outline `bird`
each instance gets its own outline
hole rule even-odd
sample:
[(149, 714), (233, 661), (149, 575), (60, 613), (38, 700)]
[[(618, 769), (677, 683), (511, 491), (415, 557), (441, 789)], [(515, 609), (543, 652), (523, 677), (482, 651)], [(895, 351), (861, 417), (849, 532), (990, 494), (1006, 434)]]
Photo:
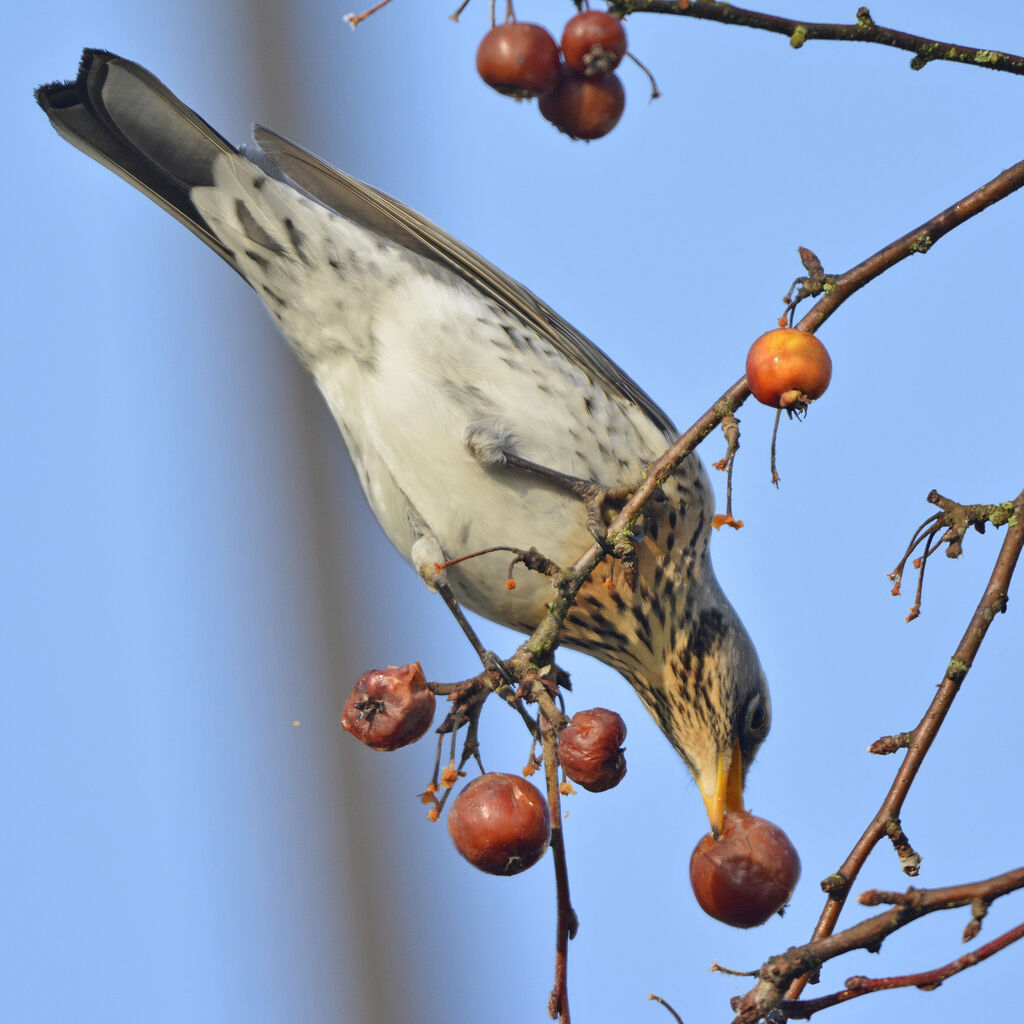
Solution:
[[(582, 481), (610, 491), (633, 486), (678, 435), (668, 415), (613, 361), (527, 289), (409, 207), (334, 168), (276, 133), (256, 125), (252, 142), (237, 149), (141, 65), (100, 49), (85, 49), (76, 79), (39, 86), (35, 98), (61, 137), (133, 185), (182, 223), (238, 273), (259, 296), (323, 396), (340, 430), (369, 505), (391, 543), (431, 588), (444, 587), (462, 606), (512, 629), (530, 633), (544, 617), (554, 592), (548, 575), (520, 570), (514, 589), (507, 587), (509, 555), (489, 548), (536, 549), (558, 566), (572, 564), (593, 542), (594, 515), (572, 483)], [(713, 830), (720, 831), (726, 813), (742, 809), (746, 774), (771, 725), (771, 695), (753, 643), (714, 575), (709, 550), (714, 495), (698, 455), (690, 454), (656, 492), (637, 524), (632, 564), (627, 572), (609, 555), (596, 567), (565, 618), (559, 642), (612, 666), (624, 676), (694, 776)]]

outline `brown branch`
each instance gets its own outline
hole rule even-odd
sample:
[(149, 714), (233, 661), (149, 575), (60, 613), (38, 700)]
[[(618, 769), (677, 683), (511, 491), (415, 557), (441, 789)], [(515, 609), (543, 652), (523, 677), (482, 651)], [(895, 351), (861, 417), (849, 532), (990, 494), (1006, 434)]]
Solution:
[[(898, 897), (895, 906), (836, 934), (813, 939), (805, 945), (792, 948), (766, 962), (761, 971), (759, 984), (737, 1003), (734, 1024), (753, 1024), (777, 1006), (785, 1015), (806, 1018), (810, 1013), (793, 1012), (816, 1002), (781, 998), (782, 992), (792, 980), (813, 971), (829, 960), (857, 948), (877, 951), (886, 937), (917, 919), (936, 911), (971, 905), (979, 901), (988, 902), (1024, 887), (1024, 866), (980, 882), (929, 890), (910, 890), (903, 894), (864, 894), (868, 897)], [(987, 946), (970, 953), (976, 963), (1014, 940), (1003, 936), (995, 942), (1005, 940), (1001, 945), (978, 957)], [(925, 984), (941, 981), (940, 973), (961, 961), (925, 974)], [(965, 961), (957, 970), (951, 970), (950, 975), (971, 965)], [(898, 986), (878, 984), (878, 988)], [(847, 988), (856, 988), (848, 980)], [(881, 982), (897, 980), (881, 978)]]
[[(802, 950), (813, 950), (803, 969), (786, 975), (781, 984), (790, 986), (785, 998), (796, 1001), (805, 986), (809, 976), (823, 960), (863, 944), (858, 942), (849, 943), (849, 937), (869, 927), (866, 921), (840, 934), (845, 937), (837, 946), (830, 945), (830, 937), (853, 883), (870, 853), (899, 817), (907, 793), (965, 678), (995, 615), (1005, 610), (1009, 585), (1024, 543), (1024, 494), (1023, 490), (1014, 501), (1014, 513), (988, 583), (932, 701), (920, 722), (911, 733), (906, 755), (880, 808), (840, 868), (826, 880), (827, 901), (811, 940)], [(782, 996), (781, 986), (772, 996), (764, 986), (782, 977), (771, 965), (780, 962), (777, 957), (768, 961), (761, 973), (762, 980), (748, 996), (764, 1011), (777, 1004)]]
[[(938, 239), (995, 203), (1024, 186), (1024, 160), (1007, 169), (959, 201), (905, 234), (846, 272), (831, 279), (831, 286), (797, 325), (798, 329), (813, 333), (850, 297), (881, 274), (913, 254), (927, 252)], [(644, 480), (607, 529), (607, 541), (613, 545), (628, 543), (629, 534), (648, 500), (675, 469), (726, 417), (732, 415), (750, 395), (745, 375), (729, 388), (648, 470)], [(555, 577), (556, 596), (549, 606), (549, 614), (531, 636), (520, 646), (516, 656), (540, 664), (547, 663), (557, 645), (561, 625), (579, 589), (606, 554), (605, 548), (595, 543), (570, 568)]]
[(558, 777), (557, 744), (557, 724), (563, 718), (548, 694), (542, 692), (543, 683), (538, 681), (534, 688), (541, 706), (541, 713), (538, 717), (541, 733), (548, 802), (551, 820), (551, 834), (550, 847), (554, 864), (556, 884), (556, 947), (554, 984), (548, 1003), (548, 1010), (551, 1017), (565, 1024), (570, 1024), (570, 1016), (567, 974), (569, 940), (575, 935), (577, 924), (576, 914), (571, 904), (568, 873), (563, 834)]
[[(938, 239), (991, 205), (1024, 186), (1024, 160), (1000, 173), (987, 183), (877, 252), (853, 268), (834, 278), (832, 287), (797, 324), (798, 329), (813, 333), (850, 297), (881, 274), (913, 254), (926, 252)], [(733, 413), (750, 395), (745, 376), (724, 393), (665, 454), (650, 467), (647, 478), (608, 529), (609, 537), (635, 523), (645, 503), (679, 463), (728, 415)], [(588, 575), (604, 552), (595, 544), (573, 567), (574, 572), (586, 567)]]
[(940, 967), (931, 970), (908, 975), (874, 979), (858, 976), (847, 979), (846, 988), (830, 995), (802, 1001), (783, 1001), (779, 1007), (789, 1019), (809, 1019), (816, 1012), (872, 992), (904, 987), (915, 987), (924, 991), (933, 990), (954, 975), (986, 959), (1024, 937), (1024, 924), (1021, 924), (974, 951)]
[(1001, 52), (942, 42), (875, 24), (867, 7), (858, 8), (856, 24), (841, 24), (806, 22), (736, 7), (731, 4), (696, 0), (613, 0), (609, 9), (619, 16), (635, 13), (667, 14), (753, 28), (789, 37), (791, 46), (798, 48), (808, 41), (820, 40), (873, 43), (914, 53), (909, 67), (917, 71), (932, 61), (949, 61), (1016, 74), (1024, 74), (1024, 57)]
[(832, 279), (832, 286), (799, 323), (797, 328), (813, 333), (848, 298), (882, 273), (911, 255), (928, 252), (937, 241), (970, 218), (1024, 186), (1024, 160), (1008, 168), (987, 183), (885, 247), (854, 268)]

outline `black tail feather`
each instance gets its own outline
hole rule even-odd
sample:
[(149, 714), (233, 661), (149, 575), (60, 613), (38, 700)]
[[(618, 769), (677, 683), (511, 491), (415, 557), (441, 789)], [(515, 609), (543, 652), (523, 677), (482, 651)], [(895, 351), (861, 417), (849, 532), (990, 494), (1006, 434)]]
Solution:
[(39, 86), (34, 96), (59, 134), (73, 145), (111, 170), (163, 207), (234, 267), (233, 254), (211, 233), (190, 198), (191, 189), (213, 183), (213, 162), (217, 156), (238, 151), (143, 67), (103, 50), (85, 49), (76, 80)]

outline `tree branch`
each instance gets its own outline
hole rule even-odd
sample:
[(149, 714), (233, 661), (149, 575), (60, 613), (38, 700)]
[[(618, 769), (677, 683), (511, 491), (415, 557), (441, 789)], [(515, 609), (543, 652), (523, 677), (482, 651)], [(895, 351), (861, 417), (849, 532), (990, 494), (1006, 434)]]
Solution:
[(703, 0), (613, 0), (609, 10), (620, 16), (636, 13), (668, 14), (748, 27), (787, 36), (792, 47), (799, 48), (809, 40), (823, 40), (873, 43), (914, 53), (910, 68), (917, 71), (932, 61), (949, 61), (1016, 74), (1024, 74), (1024, 58), (1003, 52), (946, 43), (878, 25), (873, 20), (867, 7), (858, 8), (856, 24), (839, 24), (806, 22), (736, 7), (730, 4)]
[[(781, 992), (793, 978), (817, 969), (825, 962), (849, 951), (860, 948), (877, 951), (886, 937), (915, 920), (934, 912), (969, 905), (977, 901), (989, 902), (1024, 887), (1024, 866), (989, 879), (969, 884), (928, 890), (909, 889), (905, 894), (864, 893), (860, 901), (871, 903), (880, 896), (896, 897), (894, 907), (836, 934), (816, 939), (770, 959), (762, 968), (758, 985), (738, 1002), (734, 1024), (753, 1024), (777, 1006), (786, 1015), (805, 1018), (824, 1006), (817, 1006), (818, 1000), (803, 1002), (781, 999)], [(862, 980), (868, 990), (897, 987), (897, 983), (933, 985), (983, 959), (1021, 937), (1015, 930), (945, 967), (920, 975), (905, 976), (910, 979), (921, 977), (922, 981), (897, 979), (849, 979), (847, 989), (856, 989)], [(837, 998), (830, 996), (822, 999), (840, 1002), (852, 997)]]
[[(871, 851), (899, 817), (907, 793), (972, 664), (995, 615), (1006, 610), (1008, 588), (1024, 543), (1024, 490), (1014, 500), (1014, 511), (989, 581), (933, 699), (917, 727), (911, 733), (907, 753), (881, 806), (839, 870), (822, 884), (829, 896), (809, 944), (767, 961), (760, 975), (761, 981), (743, 1002), (744, 1011), (736, 1022), (757, 1020), (754, 1009), (762, 1014), (781, 1002), (783, 986), (790, 985), (786, 999), (795, 1001), (820, 963), (842, 952), (865, 945), (868, 940), (874, 943), (920, 914), (913, 912), (915, 907), (940, 908), (930, 904), (931, 896), (901, 901), (899, 910), (864, 922), (830, 938), (853, 883)], [(894, 921), (894, 927), (884, 932), (872, 932), (882, 919)], [(933, 890), (949, 899), (953, 890)], [(803, 961), (803, 967), (790, 971), (790, 965)], [(1024, 886), (1024, 869), (1019, 870), (1020, 884)], [(785, 971), (778, 968), (779, 963), (786, 963)], [(971, 887), (959, 887), (960, 893)]]
[[(826, 292), (796, 326), (800, 329), (813, 333), (850, 297), (881, 274), (913, 254), (927, 252), (936, 241), (983, 210), (1024, 186), (1024, 160), (1007, 169), (962, 199), (889, 244), (853, 268), (830, 279)], [(750, 395), (745, 375), (734, 384), (652, 465), (630, 499), (607, 529), (607, 540), (613, 545), (624, 540), (635, 525), (647, 501), (675, 469), (715, 428), (724, 418), (733, 414)], [(591, 573), (606, 555), (605, 549), (595, 543), (567, 570), (555, 577), (557, 594), (544, 621), (518, 650), (516, 656), (540, 665), (549, 659), (557, 645), (561, 625), (577, 593)]]
[(570, 1013), (567, 976), (568, 960), (568, 942), (576, 934), (577, 918), (571, 903), (568, 872), (563, 833), (558, 776), (557, 743), (558, 732), (555, 728), (562, 717), (550, 697), (542, 691), (543, 683), (539, 681), (534, 686), (535, 695), (542, 707), (538, 720), (542, 741), (547, 794), (551, 820), (551, 832), (550, 847), (554, 865), (556, 884), (556, 944), (554, 984), (548, 1002), (549, 1015), (563, 1024), (570, 1024)]
[(949, 207), (899, 238), (847, 272), (833, 278), (826, 293), (797, 326), (812, 333), (848, 298), (882, 273), (911, 255), (926, 253), (943, 236), (997, 202), (1024, 186), (1024, 160), (1008, 168), (991, 180)]
[(1024, 924), (1021, 924), (981, 947), (943, 966), (931, 970), (908, 975), (876, 979), (857, 976), (847, 979), (846, 988), (831, 995), (803, 1001), (783, 1001), (779, 1006), (789, 1019), (808, 1019), (818, 1011), (872, 992), (902, 987), (914, 987), (927, 991), (937, 988), (944, 981), (962, 971), (979, 963), (1024, 937)]

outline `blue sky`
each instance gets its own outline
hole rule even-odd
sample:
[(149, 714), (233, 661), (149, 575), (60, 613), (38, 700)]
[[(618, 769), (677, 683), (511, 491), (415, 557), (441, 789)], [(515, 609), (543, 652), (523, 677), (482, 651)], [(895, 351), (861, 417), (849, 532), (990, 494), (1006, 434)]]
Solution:
[[(458, 679), (476, 667), (448, 614), (390, 549), (361, 501), (341, 441), (313, 389), (242, 282), (160, 210), (58, 139), (30, 98), (35, 84), (73, 76), (82, 45), (103, 46), (147, 65), (228, 137), (241, 142), (256, 119), (421, 210), (536, 291), (624, 366), (683, 427), (740, 375), (749, 341), (773, 324), (805, 244), (834, 272), (849, 267), (1021, 158), (1019, 79), (952, 65), (910, 72), (907, 55), (879, 48), (814, 43), (794, 52), (782, 38), (679, 19), (631, 18), (631, 47), (656, 73), (664, 98), (651, 105), (641, 73), (626, 68), (627, 114), (611, 137), (587, 146), (561, 138), (531, 108), (491, 94), (476, 78), (472, 57), (488, 13), (480, 0), (453, 26), (446, 5), (400, 0), (352, 33), (334, 4), (57, 2), (8, 13), (13, 48), (0, 73), (13, 144), (5, 173), (7, 320), (3, 390), (3, 766), (10, 825), (0, 860), (7, 891), (0, 1017), (31, 1022), (544, 1021), (555, 922), (549, 861), (511, 881), (477, 875), (418, 804), (433, 758), (422, 744), (388, 757), (357, 747), (337, 726), (347, 688), (367, 666), (421, 660), (432, 679)], [(707, 973), (711, 960), (744, 970), (808, 936), (823, 900), (816, 882), (838, 866), (879, 804), (897, 763), (864, 753), (872, 739), (916, 724), (978, 600), (1001, 538), (971, 536), (960, 562), (934, 561), (922, 618), (908, 626), (885, 578), (927, 507), (930, 488), (966, 501), (1007, 500), (1020, 491), (1021, 255), (1024, 197), (1015, 196), (860, 292), (820, 332), (835, 361), (832, 388), (801, 425), (783, 425), (778, 492), (768, 482), (769, 411), (745, 407), (734, 499), (745, 529), (713, 540), (715, 569), (757, 644), (774, 693), (774, 729), (749, 778), (749, 805), (785, 827), (803, 857), (804, 874), (786, 918), (743, 933), (704, 918), (688, 890), (688, 854), (706, 826), (698, 791), (622, 679), (588, 659), (565, 654), (576, 687), (569, 707), (612, 706), (627, 720), (629, 775), (616, 791), (569, 800), (566, 842), (581, 930), (570, 955), (575, 1020), (665, 1019), (647, 992), (668, 998), (688, 1023), (731, 1019), (727, 1002), (745, 982)], [(979, 879), (1020, 864), (1021, 830), (1015, 696), (1023, 646), (1014, 591), (1008, 616), (997, 621), (904, 809), (903, 826), (924, 858), (919, 886)], [(1021, 951), (1015, 947), (935, 991), (882, 993), (829, 1012), (851, 1022), (922, 1012), (938, 1023), (1004, 1015), (1014, 1003)], [(941, 39), (1024, 53), (1017, 4), (890, 3), (877, 20)], [(905, 974), (954, 959), (966, 911), (927, 919), (887, 941), (881, 956), (852, 955), (824, 971), (821, 993), (853, 974)], [(516, 771), (528, 754), (520, 722), (494, 707), (481, 729), (488, 767)], [(892, 850), (877, 850), (857, 887), (904, 888)], [(779, 14), (846, 20), (847, 3), (772, 5)], [(980, 943), (1019, 921), (1020, 897), (993, 906)], [(522, 1), (517, 13), (556, 28), (572, 10)], [(484, 624), (485, 643), (510, 653), (516, 637)]]

